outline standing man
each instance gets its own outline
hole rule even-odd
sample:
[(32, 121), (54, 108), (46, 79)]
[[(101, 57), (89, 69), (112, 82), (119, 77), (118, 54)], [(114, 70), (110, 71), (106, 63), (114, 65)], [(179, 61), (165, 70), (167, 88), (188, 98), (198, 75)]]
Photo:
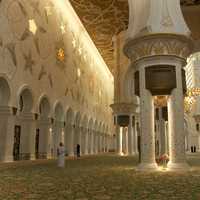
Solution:
[(62, 167), (62, 169), (65, 165), (65, 151), (64, 146), (62, 142), (60, 142), (59, 147), (57, 150), (58, 158), (58, 167)]

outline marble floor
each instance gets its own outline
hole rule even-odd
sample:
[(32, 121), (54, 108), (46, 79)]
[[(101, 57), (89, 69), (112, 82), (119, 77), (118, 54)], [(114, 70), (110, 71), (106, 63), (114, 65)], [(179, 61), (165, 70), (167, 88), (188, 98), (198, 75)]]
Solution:
[(175, 199), (186, 200), (200, 200), (200, 154), (188, 155), (188, 161), (192, 167), (192, 171), (185, 173), (177, 172), (175, 173), (163, 171), (152, 173), (143, 173), (135, 171), (135, 169), (137, 162), (137, 158), (131, 157), (120, 157), (110, 154), (107, 155), (93, 156), (81, 158), (80, 160), (67, 159), (65, 168), (61, 169), (56, 166), (56, 161), (52, 160), (43, 160), (18, 162), (7, 164), (0, 164), (0, 200), (148, 200), (166, 200), (171, 200)]

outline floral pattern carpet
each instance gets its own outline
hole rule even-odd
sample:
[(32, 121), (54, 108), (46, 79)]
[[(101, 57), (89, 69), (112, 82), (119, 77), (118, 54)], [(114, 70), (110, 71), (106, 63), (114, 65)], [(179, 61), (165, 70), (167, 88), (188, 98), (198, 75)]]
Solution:
[(188, 161), (192, 168), (190, 172), (183, 173), (179, 172), (171, 172), (163, 171), (151, 173), (144, 173), (136, 171), (137, 159), (136, 157), (120, 157), (109, 154), (105, 155), (85, 157), (78, 160), (74, 159), (66, 159), (66, 165), (64, 169), (58, 168), (55, 160), (43, 160), (18, 162), (0, 165), (0, 200), (159, 200), (171, 200), (175, 199), (186, 200), (200, 200), (200, 153), (193, 156), (188, 156)]

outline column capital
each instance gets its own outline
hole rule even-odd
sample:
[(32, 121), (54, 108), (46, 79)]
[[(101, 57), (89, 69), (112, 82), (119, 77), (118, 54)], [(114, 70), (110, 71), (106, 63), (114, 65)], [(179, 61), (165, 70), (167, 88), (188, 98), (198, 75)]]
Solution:
[(114, 113), (114, 115), (117, 115), (124, 114), (128, 115), (136, 113), (136, 109), (138, 108), (138, 104), (134, 103), (114, 103), (116, 104), (111, 104), (110, 106), (112, 109)]
[(194, 48), (194, 43), (192, 39), (191, 38), (184, 35), (181, 35), (169, 33), (158, 33), (156, 34), (150, 34), (135, 38), (127, 41), (124, 47), (124, 52), (125, 54), (132, 62), (133, 63), (141, 59), (154, 56), (159, 56), (164, 55), (162, 56), (172, 55), (180, 58), (184, 60), (185, 61), (188, 56), (193, 52)]

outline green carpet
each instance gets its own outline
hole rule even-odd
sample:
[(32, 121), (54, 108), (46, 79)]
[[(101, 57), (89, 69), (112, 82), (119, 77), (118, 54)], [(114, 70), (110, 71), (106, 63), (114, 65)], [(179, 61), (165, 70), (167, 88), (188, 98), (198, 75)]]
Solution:
[(164, 172), (148, 173), (143, 173), (135, 171), (135, 168), (137, 164), (137, 159), (132, 157), (119, 157), (112, 155), (106, 155), (102, 156), (94, 156), (82, 158), (79, 160), (66, 160), (66, 166), (63, 170), (56, 166), (56, 161), (52, 160), (26, 161), (7, 164), (0, 164), (0, 200), (145, 200), (149, 199), (156, 200), (171, 200), (175, 199), (186, 200), (200, 200), (200, 155), (193, 156), (189, 156), (188, 161), (192, 167), (192, 171), (185, 173)]

